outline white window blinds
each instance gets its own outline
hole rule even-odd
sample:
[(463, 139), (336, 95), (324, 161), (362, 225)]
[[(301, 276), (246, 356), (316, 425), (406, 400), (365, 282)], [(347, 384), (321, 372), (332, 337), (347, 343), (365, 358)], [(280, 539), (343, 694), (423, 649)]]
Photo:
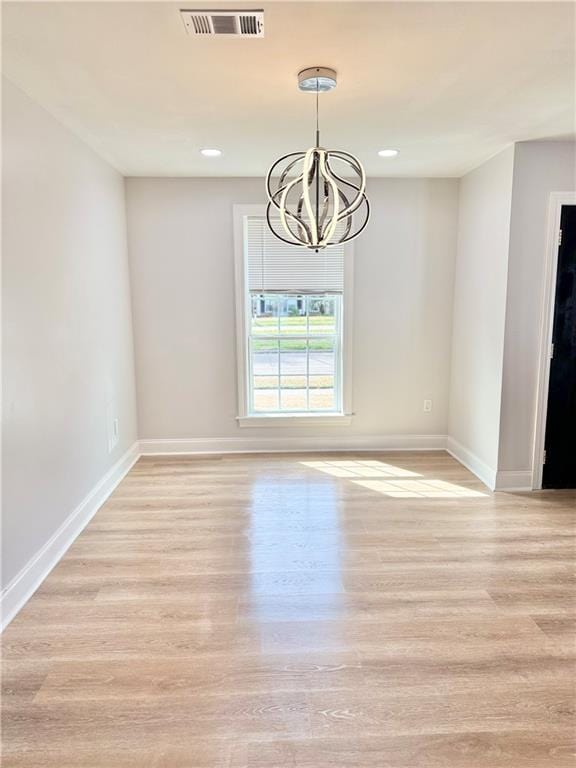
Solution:
[(247, 258), (248, 288), (250, 292), (265, 293), (311, 293), (315, 294), (330, 293), (342, 293), (344, 286), (344, 246), (340, 245), (318, 251), (286, 244), (275, 237), (270, 231), (264, 216), (248, 216), (245, 220), (245, 236)]

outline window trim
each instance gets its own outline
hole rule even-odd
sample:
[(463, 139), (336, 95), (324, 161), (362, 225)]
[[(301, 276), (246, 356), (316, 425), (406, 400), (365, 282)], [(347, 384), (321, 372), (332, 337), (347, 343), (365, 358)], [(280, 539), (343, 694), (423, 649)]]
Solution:
[(247, 300), (247, 262), (245, 258), (246, 238), (244, 219), (248, 216), (265, 216), (266, 205), (233, 205), (235, 296), (237, 384), (237, 422), (240, 427), (301, 426), (345, 426), (351, 424), (353, 414), (352, 410), (353, 310), (354, 242), (345, 244), (344, 257), (344, 288), (342, 300), (342, 366), (341, 379), (342, 413), (304, 413), (298, 412), (266, 415), (262, 414), (254, 415), (248, 412), (248, 393), (249, 350), (248, 339), (250, 316), (250, 306)]

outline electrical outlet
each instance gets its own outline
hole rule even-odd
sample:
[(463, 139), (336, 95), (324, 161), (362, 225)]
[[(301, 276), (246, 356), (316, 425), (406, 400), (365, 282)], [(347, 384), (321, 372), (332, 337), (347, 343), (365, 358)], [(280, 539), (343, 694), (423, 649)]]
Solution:
[(119, 440), (119, 422), (118, 418), (113, 418), (110, 425), (109, 437), (108, 441), (109, 447), (109, 452), (112, 452), (118, 444)]
[(424, 402), (423, 407), (423, 411), (427, 413), (432, 411), (432, 400), (428, 399), (427, 398)]
[(119, 440), (119, 420), (117, 414), (115, 401), (111, 401), (107, 407), (106, 421), (107, 427), (107, 432), (108, 452), (111, 453), (118, 444)]

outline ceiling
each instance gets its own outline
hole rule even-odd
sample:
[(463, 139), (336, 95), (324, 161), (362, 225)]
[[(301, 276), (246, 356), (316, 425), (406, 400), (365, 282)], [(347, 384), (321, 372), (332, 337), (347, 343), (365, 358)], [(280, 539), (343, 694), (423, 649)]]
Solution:
[[(321, 97), (322, 145), (356, 153), (372, 176), (460, 176), (514, 140), (570, 137), (575, 131), (574, 54), (574, 5), (570, 3), (401, 2), (285, 3), (183, 2), (162, 2), (24, 2), (3, 4), (4, 74), (127, 176), (262, 176), (275, 157), (313, 144), (314, 96), (297, 92), (296, 73), (305, 66), (322, 65), (338, 69), (339, 88)], [(265, 8), (265, 39), (194, 38), (185, 34), (179, 8)], [(212, 160), (198, 154), (201, 147), (219, 147), (224, 153)], [(397, 159), (381, 159), (376, 152), (389, 146), (401, 150)]]

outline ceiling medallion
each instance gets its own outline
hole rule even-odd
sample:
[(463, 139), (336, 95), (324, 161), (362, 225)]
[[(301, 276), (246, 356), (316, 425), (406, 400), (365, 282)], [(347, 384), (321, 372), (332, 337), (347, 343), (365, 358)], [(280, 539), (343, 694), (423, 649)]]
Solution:
[(316, 145), (308, 150), (286, 154), (274, 163), (267, 174), (266, 189), (269, 201), (266, 214), (269, 228), (276, 237), (287, 243), (317, 250), (347, 242), (357, 237), (367, 225), (370, 214), (370, 206), (365, 193), (366, 181), (365, 172), (359, 160), (348, 152), (324, 149), (320, 146), (318, 112), (319, 94), (336, 88), (336, 71), (323, 67), (313, 67), (298, 73), (300, 91), (316, 93)]

